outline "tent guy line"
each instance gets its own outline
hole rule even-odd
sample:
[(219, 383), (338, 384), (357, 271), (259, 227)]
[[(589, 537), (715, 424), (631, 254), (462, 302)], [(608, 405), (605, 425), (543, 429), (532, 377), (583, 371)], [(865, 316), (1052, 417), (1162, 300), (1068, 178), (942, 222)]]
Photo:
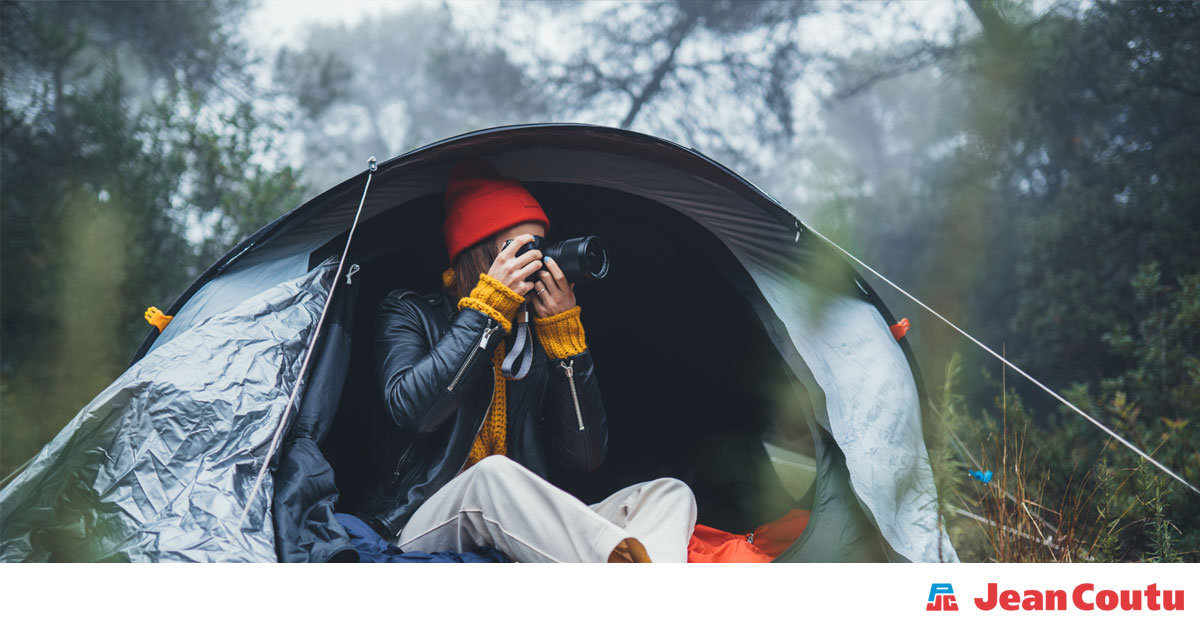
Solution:
[(956, 325), (883, 275), (810, 226), (805, 224), (803, 227), (836, 249), (921, 307), (1003, 363), (1014, 370), (1057, 400), (1098, 427), (1113, 438), (1194, 492), (1200, 495), (1200, 490), (1185, 479), (1118, 434), (1113, 430), (1077, 407), (1059, 394)]
[[(368, 161), (367, 178), (364, 185), (363, 193), (352, 223), (328, 294), (310, 340), (294, 386), (284, 410), (283, 414), (277, 425), (265, 456), (238, 522), (238, 529), (242, 529), (263, 482), (271, 461), (295, 403), (298, 392), (301, 388), (311, 358), (333, 298), (332, 298), (342, 276), (342, 272), (355, 231), (358, 224), (373, 175), (377, 169), (377, 160), (373, 155)], [(351, 279), (347, 275), (347, 283)]]

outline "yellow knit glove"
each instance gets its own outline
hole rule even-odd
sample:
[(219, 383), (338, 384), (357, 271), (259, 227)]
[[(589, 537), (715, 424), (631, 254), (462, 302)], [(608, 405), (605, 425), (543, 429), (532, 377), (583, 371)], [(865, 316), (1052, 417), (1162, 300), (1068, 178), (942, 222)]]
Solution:
[(581, 307), (577, 305), (565, 311), (545, 318), (534, 317), (538, 336), (545, 351), (552, 358), (564, 358), (581, 353), (587, 349), (584, 332), (580, 318)]
[(511, 321), (520, 305), (526, 299), (514, 291), (486, 273), (481, 273), (479, 282), (467, 297), (462, 297), (457, 304), (459, 311), (464, 307), (469, 307), (484, 313), (500, 322), (504, 329), (506, 334), (510, 332), (512, 327)]

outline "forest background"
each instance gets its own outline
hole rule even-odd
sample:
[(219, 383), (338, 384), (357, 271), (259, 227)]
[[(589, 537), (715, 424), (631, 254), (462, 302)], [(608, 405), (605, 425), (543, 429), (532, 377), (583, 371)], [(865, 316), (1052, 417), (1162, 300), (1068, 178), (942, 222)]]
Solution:
[[(594, 123), (646, 132), (695, 148), (745, 176), (826, 235), (1195, 484), (1200, 484), (1200, 54), (1200, 2), (736, 2), (732, 1), (298, 4), (227, 2), (5, 2), (0, 5), (0, 470), (7, 477), (49, 441), (81, 407), (122, 372), (149, 328), (141, 315), (148, 305), (168, 306), (200, 272), (248, 234), (322, 190), (363, 170), (367, 155), (388, 158), (444, 137), (489, 126), (547, 120)], [(925, 427), (947, 532), (964, 560), (1169, 561), (1200, 559), (1200, 499), (1012, 372), (893, 290), (867, 276), (894, 312), (913, 321), (910, 335), (931, 399)], [(967, 474), (993, 470), (986, 484)], [(314, 19), (283, 27), (297, 13)]]

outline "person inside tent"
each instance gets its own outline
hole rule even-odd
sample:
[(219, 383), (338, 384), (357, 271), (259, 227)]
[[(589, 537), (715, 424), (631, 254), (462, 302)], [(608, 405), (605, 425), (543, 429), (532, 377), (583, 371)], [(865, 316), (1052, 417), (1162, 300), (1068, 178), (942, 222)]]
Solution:
[[(573, 288), (556, 262), (536, 249), (515, 255), (534, 235), (545, 237), (550, 223), (538, 201), (518, 181), (502, 178), (487, 161), (471, 158), (453, 167), (445, 197), (446, 215), (442, 230), (452, 266), (443, 273), (444, 294), (419, 295), (410, 290), (393, 290), (380, 304), (375, 339), (380, 387), (390, 419), (413, 436), (407, 449), (385, 464), (390, 477), (383, 480), (370, 514), (377, 529), (399, 532), (393, 541), (402, 551), (470, 551), (492, 547), (518, 562), (684, 562), (697, 517), (696, 500), (685, 482), (665, 477), (627, 487), (590, 506), (546, 481), (548, 453), (572, 470), (593, 471), (603, 462), (607, 447), (607, 420)], [(523, 341), (516, 331), (521, 321), (538, 342), (523, 378), (502, 367), (507, 354)], [(506, 350), (505, 338), (515, 334), (513, 348)]]

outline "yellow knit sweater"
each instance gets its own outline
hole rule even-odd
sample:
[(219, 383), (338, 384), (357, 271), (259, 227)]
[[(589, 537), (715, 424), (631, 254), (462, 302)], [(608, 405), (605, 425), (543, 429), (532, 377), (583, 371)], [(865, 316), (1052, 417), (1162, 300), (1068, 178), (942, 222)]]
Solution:
[[(506, 352), (505, 343), (501, 342), (496, 348), (492, 356), (495, 390), (489, 414), (474, 443), (464, 470), (489, 455), (506, 455), (506, 381), (501, 371), (502, 362)], [(580, 306), (577, 305), (565, 311), (545, 318), (534, 317), (536, 334), (549, 358), (564, 358), (583, 352), (587, 347), (583, 328), (580, 319)], [(481, 311), (499, 322), (508, 334), (512, 329), (512, 320), (525, 298), (486, 273), (481, 273), (478, 283), (469, 296), (460, 298), (457, 308), (469, 307)], [(450, 268), (443, 273), (443, 284), (449, 286), (454, 280), (454, 270)]]

